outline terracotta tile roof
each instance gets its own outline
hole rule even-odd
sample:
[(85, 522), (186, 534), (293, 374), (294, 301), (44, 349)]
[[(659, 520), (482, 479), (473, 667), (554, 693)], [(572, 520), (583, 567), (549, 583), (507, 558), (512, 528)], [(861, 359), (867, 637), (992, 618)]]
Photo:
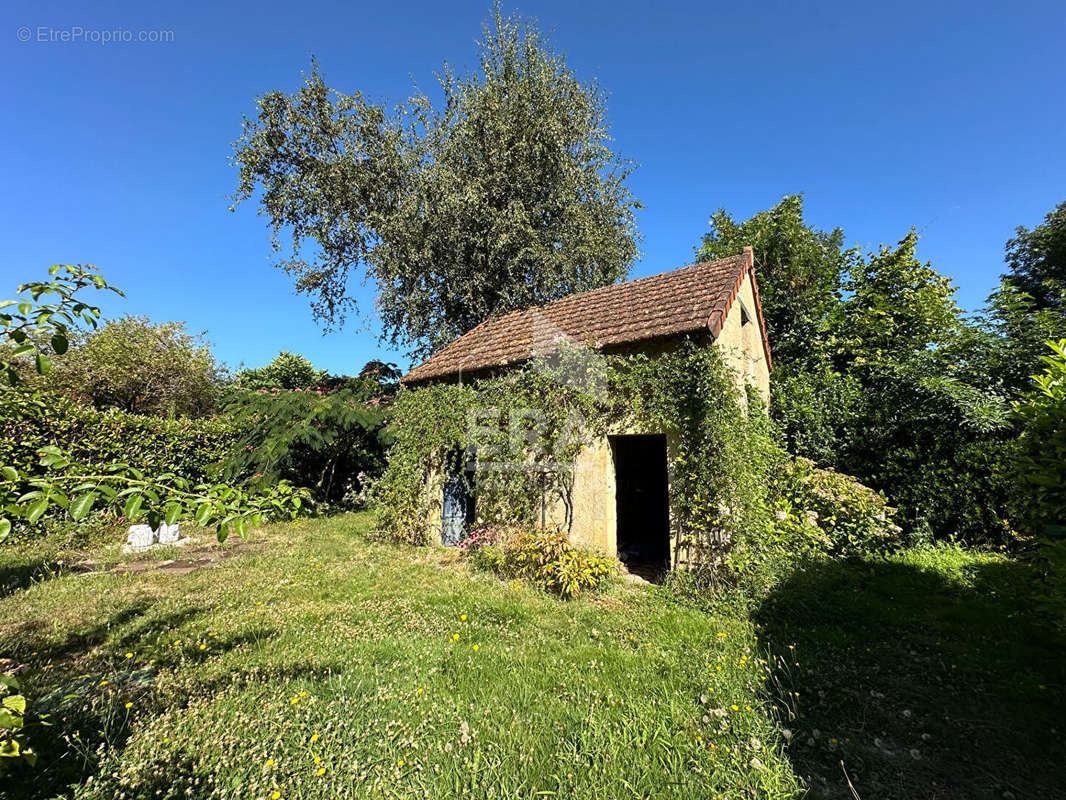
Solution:
[[(567, 296), (542, 306), (512, 312), (486, 320), (411, 370), (401, 381), (412, 383), (522, 362), (539, 352), (549, 351), (557, 340), (564, 339), (598, 348), (704, 330), (717, 338), (745, 276), (750, 273), (754, 282), (753, 252), (749, 246), (740, 255), (687, 266), (676, 270)], [(768, 362), (769, 355), (758, 292), (755, 285), (756, 309)]]

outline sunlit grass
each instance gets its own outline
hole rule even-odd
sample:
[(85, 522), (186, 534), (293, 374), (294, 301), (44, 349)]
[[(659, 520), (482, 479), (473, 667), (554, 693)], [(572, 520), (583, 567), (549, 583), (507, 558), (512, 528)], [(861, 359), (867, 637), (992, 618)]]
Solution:
[(37, 770), (13, 773), (22, 796), (50, 796), (72, 781), (81, 797), (522, 797), (791, 797), (799, 793), (765, 698), (768, 672), (749, 624), (738, 616), (708, 614), (670, 601), (656, 589), (619, 585), (605, 595), (563, 602), (520, 584), (471, 573), (449, 553), (367, 543), (365, 514), (270, 527), (255, 537), (268, 543), (184, 576), (159, 570), (57, 576), (4, 597), (0, 649), (31, 666), (24, 684), (59, 723), (35, 732), (42, 757)]

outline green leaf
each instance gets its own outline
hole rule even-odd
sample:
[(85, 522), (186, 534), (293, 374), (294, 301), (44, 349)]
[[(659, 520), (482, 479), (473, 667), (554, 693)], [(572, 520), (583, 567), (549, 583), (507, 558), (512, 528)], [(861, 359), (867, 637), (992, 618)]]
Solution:
[(178, 520), (182, 511), (182, 507), (180, 503), (173, 502), (167, 505), (164, 516), (164, 521), (169, 525), (175, 524)]
[(27, 521), (32, 524), (38, 521), (48, 508), (49, 501), (47, 496), (43, 496), (30, 505), (26, 517)]
[(9, 536), (12, 525), (10, 520), (6, 518), (0, 518), (0, 541), (4, 540)]
[(15, 711), (20, 714), (24, 714), (26, 709), (26, 699), (21, 695), (10, 695), (12, 696), (5, 697), (2, 702), (3, 707)]
[[(21, 716), (3, 708), (0, 708), (0, 730), (10, 730), (22, 728), (24, 723)], [(4, 750), (0, 750), (0, 756), (9, 755)], [(7, 739), (4, 744), (13, 741)], [(17, 756), (17, 746), (15, 753)]]
[(129, 497), (125, 503), (123, 512), (125, 517), (131, 521), (136, 519), (140, 514), (143, 498), (140, 494), (134, 494)]
[(61, 334), (55, 334), (51, 340), (51, 344), (54, 351), (57, 355), (62, 355), (67, 352), (69, 344), (67, 338)]
[(95, 492), (90, 491), (76, 498), (70, 506), (69, 511), (72, 518), (76, 521), (85, 517), (90, 511), (97, 496)]
[(18, 480), (19, 476), (18, 470), (10, 466), (4, 466), (0, 471), (0, 472), (6, 480), (14, 482)]
[(38, 351), (36, 355), (36, 369), (39, 375), (45, 375), (49, 373), (52, 367), (52, 361), (43, 353)]
[(197, 525), (203, 528), (208, 522), (212, 513), (212, 506), (208, 503), (204, 503), (198, 507), (194, 518)]

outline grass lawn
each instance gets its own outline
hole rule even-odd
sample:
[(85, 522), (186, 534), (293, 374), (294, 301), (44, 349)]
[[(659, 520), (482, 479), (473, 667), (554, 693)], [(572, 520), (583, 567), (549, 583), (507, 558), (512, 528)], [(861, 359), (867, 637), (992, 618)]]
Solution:
[(36, 769), (17, 767), (0, 779), (4, 796), (111, 798), (561, 797), (760, 798), (819, 796), (854, 798), (844, 768), (861, 798), (1052, 798), (1066, 785), (1066, 753), (1062, 745), (1064, 646), (1031, 616), (1025, 572), (1008, 560), (946, 548), (906, 553), (886, 561), (824, 564), (798, 572), (749, 616), (724, 606), (701, 610), (674, 600), (665, 589), (618, 584), (602, 595), (566, 602), (468, 570), (451, 551), (403, 548), (366, 542), (367, 514), (270, 526), (233, 545), (167, 553), (123, 563), (112, 547), (77, 556), (94, 562), (84, 575), (56, 564), (56, 541), (0, 549), (0, 654), (30, 666), (22, 676), (26, 692), (54, 725), (32, 730), (41, 759)]
[(666, 602), (656, 591), (621, 584), (593, 599), (567, 602), (451, 564), (454, 552), (368, 544), (360, 535), (368, 516), (348, 515), (276, 526), (250, 536), (244, 551), (184, 575), (165, 566), (57, 576), (26, 586), (22, 562), (48, 562), (28, 555), (6, 566), (17, 588), (1, 601), (0, 652), (30, 665), (24, 689), (51, 713), (57, 725), (37, 731), (40, 764), (4, 778), (15, 797), (50, 797), (72, 782), (77, 797), (280, 797), (284, 798), (393, 797), (792, 797), (800, 791), (761, 692), (767, 675), (749, 622)]

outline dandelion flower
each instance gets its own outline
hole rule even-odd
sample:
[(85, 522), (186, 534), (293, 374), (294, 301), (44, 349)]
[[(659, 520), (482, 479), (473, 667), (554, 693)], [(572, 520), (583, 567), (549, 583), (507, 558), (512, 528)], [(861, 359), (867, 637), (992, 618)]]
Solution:
[(321, 763), (321, 757), (316, 755), (313, 759), (313, 763), (317, 765)]
[(478, 644), (474, 644), (472, 647), (472, 650), (476, 652), (477, 651), (479, 650), (479, 646)]
[(100, 684), (98, 685), (103, 686), (109, 685), (107, 684), (110, 682), (105, 679), (105, 680), (101, 680)]
[(310, 742), (313, 743), (317, 742), (319, 739), (319, 735), (316, 733), (310, 737)]
[(181, 642), (181, 640), (175, 640), (173, 644), (175, 646), (180, 646)]
[(202, 651), (206, 649), (206, 644), (200, 644), (198, 648)]
[(467, 620), (467, 616), (465, 613), (460, 615), (460, 619), (461, 621), (465, 621)]
[(133, 703), (132, 702), (127, 702), (125, 705), (126, 710), (127, 709), (131, 709), (133, 707)]
[(276, 790), (271, 794), (271, 800), (280, 800), (281, 796), (281, 792)]
[(727, 634), (723, 632), (718, 632), (717, 634), (717, 638), (723, 639), (727, 637)]
[(318, 769), (317, 773), (320, 777), (326, 773), (326, 769), (323, 767)]
[(130, 659), (133, 657), (133, 653), (132, 652), (128, 652), (124, 654), (126, 659)]
[(267, 759), (265, 762), (265, 766), (270, 767), (268, 766), (273, 766), (275, 762), (274, 761), (273, 759)]

